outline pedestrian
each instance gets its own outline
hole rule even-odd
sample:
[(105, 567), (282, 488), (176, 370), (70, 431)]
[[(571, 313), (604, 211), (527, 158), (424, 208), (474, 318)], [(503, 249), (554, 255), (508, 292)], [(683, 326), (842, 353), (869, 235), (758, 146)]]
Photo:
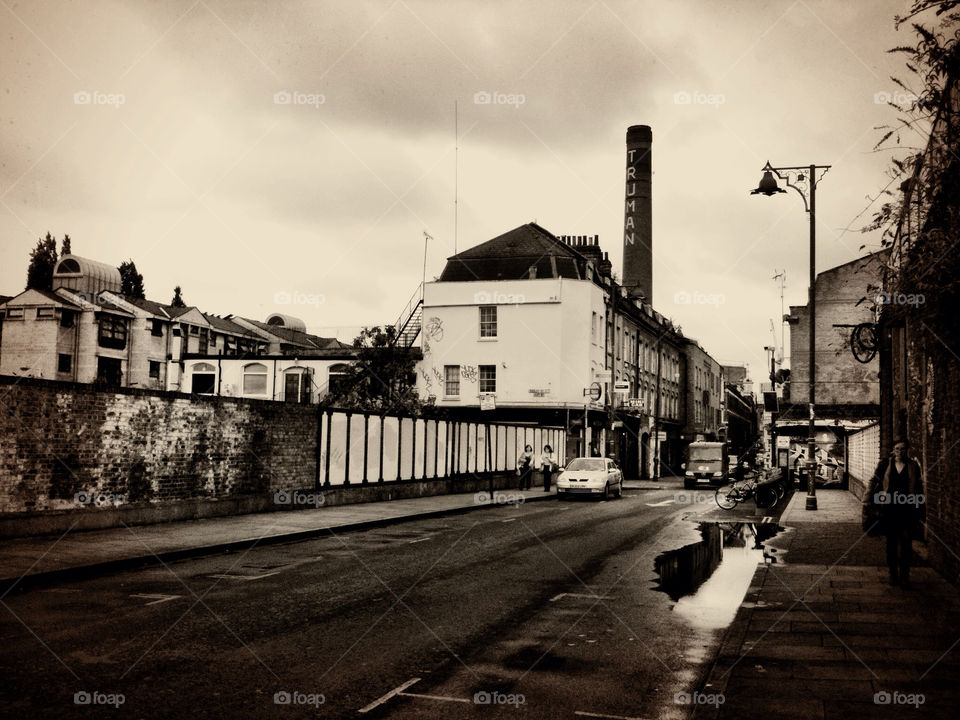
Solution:
[(519, 484), (519, 490), (530, 489), (532, 481), (531, 476), (533, 469), (534, 458), (533, 453), (533, 447), (528, 444), (524, 446), (524, 451), (518, 459), (517, 473), (520, 477)]
[(543, 477), (544, 488), (544, 492), (551, 492), (551, 484), (552, 474), (557, 467), (553, 454), (552, 447), (548, 444), (543, 446), (543, 454), (541, 455), (539, 463)]
[(910, 566), (912, 558), (912, 539), (922, 539), (926, 508), (923, 490), (922, 469), (917, 461), (909, 457), (909, 443), (904, 437), (894, 443), (892, 456), (878, 467), (871, 484), (870, 500), (879, 507), (879, 515), (882, 531), (886, 538), (886, 554), (890, 585), (910, 589)]

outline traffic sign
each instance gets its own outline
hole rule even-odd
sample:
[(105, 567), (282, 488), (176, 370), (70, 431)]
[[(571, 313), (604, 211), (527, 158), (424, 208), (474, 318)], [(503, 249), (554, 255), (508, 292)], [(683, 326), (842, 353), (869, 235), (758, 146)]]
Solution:
[(614, 389), (616, 393), (621, 394), (625, 394), (629, 393), (630, 387), (629, 381), (617, 381), (614, 385)]
[(602, 385), (598, 382), (593, 382), (589, 388), (585, 388), (583, 392), (584, 396), (589, 396), (592, 401), (596, 402), (600, 400), (602, 396)]

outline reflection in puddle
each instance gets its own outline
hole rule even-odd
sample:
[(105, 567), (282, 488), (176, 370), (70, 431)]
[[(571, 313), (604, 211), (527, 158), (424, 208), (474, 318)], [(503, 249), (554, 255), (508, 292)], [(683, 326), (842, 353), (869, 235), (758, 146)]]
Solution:
[(778, 562), (771, 548), (765, 548), (764, 543), (783, 529), (778, 525), (746, 523), (701, 523), (699, 529), (703, 540), (662, 554), (655, 560), (655, 568), (660, 577), (660, 590), (666, 592), (676, 603), (673, 611), (683, 616), (695, 629), (712, 630), (724, 628), (731, 623), (745, 595), (758, 564)]

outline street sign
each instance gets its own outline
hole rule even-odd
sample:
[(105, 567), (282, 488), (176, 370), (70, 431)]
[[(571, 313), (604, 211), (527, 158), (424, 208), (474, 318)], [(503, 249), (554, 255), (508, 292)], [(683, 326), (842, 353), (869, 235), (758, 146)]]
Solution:
[(480, 395), (480, 409), (483, 411), (492, 410), (496, 410), (495, 400), (495, 396), (492, 394), (485, 393)]
[(629, 381), (619, 381), (614, 384), (614, 389), (616, 393), (621, 394), (625, 394), (629, 393), (630, 387)]
[(589, 387), (584, 389), (583, 393), (585, 397), (589, 396), (592, 401), (596, 402), (600, 400), (602, 396), (602, 387), (599, 382), (595, 382)]
[(667, 440), (667, 432), (665, 431), (658, 431), (657, 436), (659, 441), (663, 442)]
[(599, 370), (594, 373), (596, 381), (603, 383), (608, 383), (612, 381), (612, 370)]

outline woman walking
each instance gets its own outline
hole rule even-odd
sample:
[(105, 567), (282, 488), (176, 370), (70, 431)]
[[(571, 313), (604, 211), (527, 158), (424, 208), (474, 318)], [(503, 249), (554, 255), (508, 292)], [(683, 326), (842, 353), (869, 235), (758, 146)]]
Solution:
[(912, 558), (912, 542), (914, 538), (923, 539), (922, 525), (925, 520), (925, 497), (923, 493), (922, 472), (919, 463), (908, 456), (909, 444), (906, 439), (900, 439), (894, 444), (892, 457), (877, 469), (871, 493), (871, 500), (880, 507), (880, 520), (886, 539), (886, 554), (890, 586), (899, 585), (905, 589), (910, 589), (910, 566)]

